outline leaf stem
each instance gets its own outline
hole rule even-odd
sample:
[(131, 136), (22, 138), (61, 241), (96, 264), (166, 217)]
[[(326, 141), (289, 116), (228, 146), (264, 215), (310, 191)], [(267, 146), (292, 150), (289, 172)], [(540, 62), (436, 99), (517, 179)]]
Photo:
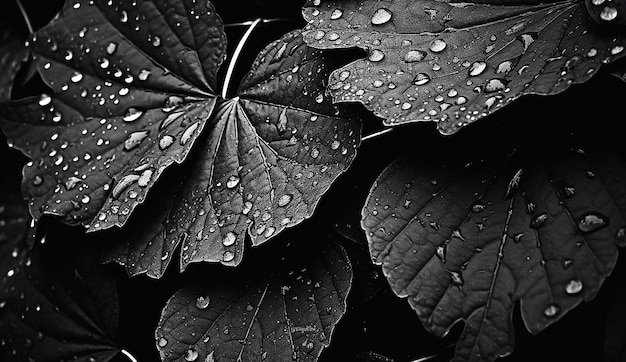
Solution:
[(26, 12), (20, 0), (15, 0), (16, 3), (23, 17), (30, 34), (33, 34), (34, 32), (32, 25)]
[(129, 352), (124, 349), (122, 349), (121, 352), (123, 354), (131, 361), (134, 362), (138, 362), (136, 358)]
[(245, 44), (253, 31), (263, 20), (262, 18), (257, 18), (251, 23), (249, 27), (240, 40), (235, 49), (227, 70), (222, 90), (222, 98), (226, 98), (228, 90), (229, 84), (231, 80), (236, 63), (238, 59)]
[[(293, 19), (287, 18), (272, 18), (270, 19), (262, 19), (262, 23), (264, 24), (276, 22), (282, 22), (293, 21)], [(254, 20), (250, 20), (250, 21), (241, 22), (224, 24), (224, 27), (230, 27), (245, 26), (249, 26), (253, 24)]]
[(361, 140), (362, 142), (377, 138), (393, 131), (393, 128), (387, 128), (369, 135), (364, 136)]

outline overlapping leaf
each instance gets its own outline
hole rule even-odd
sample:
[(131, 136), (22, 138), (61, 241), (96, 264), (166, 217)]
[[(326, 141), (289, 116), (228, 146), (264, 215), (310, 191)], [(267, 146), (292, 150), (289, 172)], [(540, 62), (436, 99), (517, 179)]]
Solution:
[(329, 345), (334, 327), (346, 310), (346, 301), (352, 278), (351, 268), (345, 250), (330, 240), (317, 240), (312, 244), (314, 237), (308, 240), (300, 240), (284, 250), (272, 250), (271, 256), (256, 259), (254, 264), (243, 264), (239, 276), (214, 279), (197, 278), (177, 292), (168, 302), (162, 314), (156, 334), (157, 344), (163, 361), (282, 361), (286, 360), (315, 361), (325, 347)]
[(9, 32), (0, 30), (0, 102), (6, 101), (10, 99), (13, 84), (15, 77), (23, 62), (27, 59), (28, 51), (22, 42), (11, 37)]
[(27, 257), (23, 259), (19, 269), (11, 275), (7, 283), (2, 286), (0, 306), (0, 355), (3, 361), (108, 361), (121, 351), (111, 340), (117, 326), (118, 310), (117, 294), (114, 282), (99, 266), (97, 258), (84, 246), (64, 243), (53, 248), (40, 245)]
[(311, 46), (322, 49), (357, 47), (368, 50), (368, 56), (333, 72), (329, 86), (334, 102), (360, 102), (389, 126), (418, 121), (434, 121), (441, 133), (450, 134), (526, 94), (553, 94), (563, 91), (571, 84), (587, 81), (602, 64), (611, 62), (625, 54), (626, 39), (622, 27), (605, 27), (594, 22), (587, 13), (584, 2), (576, 0), (530, 4), (519, 1), (460, 3), (429, 0), (357, 1), (327, 1), (309, 0), (303, 11), (308, 24), (304, 32), (304, 40)]
[(425, 327), (434, 334), (444, 336), (459, 319), (466, 323), (456, 348), (456, 360), (483, 361), (510, 354), (514, 343), (512, 314), (515, 303), (520, 300), (522, 318), (528, 330), (537, 333), (557, 320), (583, 300), (591, 300), (617, 261), (616, 244), (623, 244), (626, 230), (626, 170), (623, 159), (606, 150), (595, 149), (562, 152), (538, 151), (518, 164), (486, 161), (475, 165), (450, 164), (441, 167), (429, 162), (420, 162), (411, 157), (400, 158), (386, 169), (375, 184), (363, 212), (362, 226), (367, 231), (372, 259), (379, 264), (397, 296), (406, 297)]
[(319, 51), (308, 48), (302, 41), (299, 32), (292, 32), (267, 47), (258, 57), (239, 89), (239, 97), (221, 102), (217, 107), (207, 136), (198, 147), (201, 151), (189, 164), (190, 171), (180, 185), (170, 188), (175, 195), (163, 197), (159, 202), (170, 200), (166, 214), (153, 218), (147, 229), (139, 238), (127, 237), (110, 254), (110, 259), (126, 265), (131, 275), (146, 272), (151, 276), (160, 278), (178, 245), (182, 245), (181, 270), (193, 262), (205, 261), (234, 266), (242, 260), (246, 234), (251, 236), (253, 245), (259, 245), (286, 228), (296, 225), (311, 215), (321, 196), (353, 159), (360, 137), (360, 126), (357, 120), (340, 116), (337, 110), (324, 95), (325, 82), (334, 63)]
[(11, 145), (23, 152), (33, 160), (24, 170), (23, 192), (30, 201), (30, 211), (36, 219), (45, 213), (62, 216), (67, 223), (88, 225), (91, 231), (123, 225), (135, 207), (144, 200), (147, 192), (163, 171), (174, 162), (182, 162), (205, 125), (215, 104), (215, 74), (225, 55), (225, 39), (221, 21), (208, 1), (171, 1), (167, 0), (141, 1), (78, 0), (67, 1), (60, 15), (35, 34), (31, 42), (31, 50), (36, 55), (40, 74), (53, 92), (3, 105), (0, 110), (1, 125)]

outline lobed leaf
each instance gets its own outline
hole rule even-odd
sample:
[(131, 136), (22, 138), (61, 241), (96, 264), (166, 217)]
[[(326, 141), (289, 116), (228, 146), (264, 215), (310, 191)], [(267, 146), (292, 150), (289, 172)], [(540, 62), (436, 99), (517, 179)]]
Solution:
[(23, 194), (30, 200), (30, 212), (37, 219), (44, 214), (60, 215), (66, 223), (86, 225), (91, 232), (115, 226), (122, 226), (164, 170), (172, 164), (182, 162), (207, 122), (215, 104), (215, 74), (225, 55), (225, 37), (221, 21), (210, 2), (156, 0), (133, 1), (67, 1), (60, 14), (34, 36), (30, 48), (37, 59), (39, 72), (53, 93), (25, 99), (0, 106), (1, 125), (11, 146), (20, 150), (33, 160), (24, 169)]
[(451, 134), (500, 108), (523, 95), (532, 94), (548, 95), (562, 92), (572, 84), (585, 82), (605, 63), (611, 63), (625, 54), (626, 39), (622, 28), (597, 25), (587, 13), (584, 2), (575, 0), (553, 2), (483, 1), (464, 3), (431, 0), (359, 1), (330, 1), (308, 0), (302, 12), (309, 23), (302, 34), (308, 45), (321, 49), (332, 49), (358, 47), (368, 51), (367, 58), (358, 60), (333, 72), (330, 79), (329, 90), (335, 102), (359, 102), (390, 126), (422, 121), (436, 122), (441, 134)]
[(303, 43), (299, 32), (291, 32), (267, 47), (260, 53), (240, 87), (238, 97), (219, 103), (211, 122), (211, 128), (198, 147), (200, 151), (189, 163), (190, 172), (183, 178), (179, 187), (172, 187), (171, 196), (165, 196), (167, 210), (149, 224), (147, 232), (137, 238), (128, 236), (112, 250), (107, 259), (126, 265), (131, 274), (147, 272), (149, 276), (160, 278), (177, 247), (181, 245), (181, 271), (191, 262), (219, 262), (233, 267), (242, 261), (246, 234), (250, 235), (253, 245), (260, 245), (286, 228), (294, 226), (311, 216), (319, 200), (333, 182), (352, 163), (360, 137), (360, 125), (354, 117), (341, 115), (324, 94), (325, 81), (333, 67), (333, 61), (319, 51), (310, 49)]
[[(163, 311), (156, 333), (157, 344), (163, 361), (206, 361), (219, 360), (240, 361), (283, 360), (316, 361), (323, 349), (328, 346), (335, 326), (346, 310), (346, 301), (352, 278), (350, 263), (344, 249), (329, 240), (318, 241), (304, 246), (300, 241), (296, 247), (288, 244), (285, 251), (274, 251), (268, 257), (256, 258), (254, 264), (242, 264), (242, 272), (237, 276), (217, 279), (195, 278), (170, 298)], [(275, 261), (268, 266), (267, 260)]]
[(362, 212), (362, 226), (367, 232), (371, 257), (381, 268), (396, 295), (406, 297), (427, 330), (442, 337), (461, 319), (466, 323), (457, 344), (455, 361), (493, 360), (512, 352), (514, 341), (512, 315), (515, 303), (519, 301), (522, 318), (528, 331), (537, 333), (556, 321), (582, 301), (592, 299), (617, 262), (617, 245), (625, 245), (626, 218), (626, 190), (623, 186), (626, 168), (622, 158), (605, 149), (574, 150), (554, 152), (550, 149), (541, 149), (520, 163), (489, 160), (471, 165), (451, 162), (444, 167), (403, 156), (393, 163), (380, 175)]

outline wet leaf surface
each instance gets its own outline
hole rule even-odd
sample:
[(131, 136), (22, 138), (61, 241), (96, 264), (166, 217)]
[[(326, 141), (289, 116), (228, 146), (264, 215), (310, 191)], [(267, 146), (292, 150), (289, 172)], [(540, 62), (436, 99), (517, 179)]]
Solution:
[(66, 223), (86, 225), (92, 231), (123, 225), (135, 207), (144, 200), (148, 191), (164, 170), (172, 164), (182, 162), (205, 125), (215, 105), (215, 74), (225, 55), (225, 37), (220, 20), (209, 2), (175, 1), (66, 1), (60, 16), (35, 34), (30, 48), (37, 59), (40, 74), (52, 92), (14, 102), (0, 107), (1, 124), (10, 145), (20, 150), (33, 160), (24, 169), (23, 192), (30, 201), (30, 211), (37, 219), (43, 214), (59, 215)]
[(352, 278), (351, 268), (346, 253), (339, 244), (314, 232), (307, 240), (301, 240), (274, 248), (263, 257), (259, 255), (250, 263), (245, 263), (233, 273), (217, 278), (196, 277), (169, 300), (163, 312), (156, 333), (156, 343), (164, 361), (203, 361), (207, 360), (272, 361), (284, 360), (315, 361), (325, 347), (329, 345), (335, 325), (346, 310), (346, 301)]
[(368, 56), (333, 72), (328, 89), (336, 102), (359, 102), (389, 126), (411, 122), (434, 121), (442, 134), (450, 134), (500, 108), (524, 94), (548, 95), (562, 92), (572, 84), (585, 82), (605, 63), (609, 63), (623, 56), (626, 39), (622, 28), (611, 26), (611, 20), (595, 22), (590, 18), (583, 1), (568, 1), (528, 4), (512, 1), (506, 3), (456, 3), (425, 0), (416, 2), (407, 0), (389, 2), (367, 1), (325, 1), (309, 0), (302, 11), (309, 24), (303, 32), (306, 43), (319, 49), (331, 49), (357, 47), (367, 50)]
[(113, 279), (102, 268), (87, 245), (67, 242), (51, 244), (49, 239), (44, 245), (38, 244), (27, 258), (22, 259), (22, 263), (17, 270), (2, 287), (0, 306), (0, 355), (3, 361), (26, 361), (31, 360), (44, 361), (107, 361), (114, 357), (119, 351), (111, 339), (117, 325), (118, 310), (116, 289)]
[(238, 97), (218, 103), (209, 130), (198, 146), (199, 151), (189, 162), (190, 172), (159, 201), (167, 210), (148, 223), (148, 231), (138, 238), (126, 237), (112, 250), (108, 258), (126, 266), (130, 274), (146, 273), (152, 277), (160, 277), (170, 261), (177, 247), (181, 246), (181, 270), (191, 263), (203, 261), (235, 266), (242, 261), (246, 235), (250, 235), (253, 245), (260, 245), (286, 228), (292, 227), (311, 216), (320, 198), (333, 182), (350, 164), (355, 155), (360, 136), (360, 124), (355, 118), (340, 115), (324, 94), (324, 83), (333, 67), (333, 62), (319, 51), (310, 49), (302, 42), (299, 32), (291, 32), (262, 51), (239, 88)]
[(519, 301), (524, 324), (530, 332), (537, 333), (556, 321), (582, 301), (592, 299), (617, 261), (617, 245), (624, 245), (626, 190), (623, 185), (626, 174), (623, 159), (610, 151), (598, 148), (565, 150), (556, 148), (544, 148), (521, 155), (514, 154), (509, 160), (488, 159), (473, 163), (420, 161), (408, 156), (398, 159), (383, 172), (375, 184), (364, 208), (362, 226), (367, 232), (372, 258), (383, 267), (383, 272), (396, 295), (406, 298), (428, 331), (442, 337), (460, 319), (466, 324), (456, 346), (456, 360), (492, 360), (512, 352), (514, 341), (512, 318), (514, 305)]

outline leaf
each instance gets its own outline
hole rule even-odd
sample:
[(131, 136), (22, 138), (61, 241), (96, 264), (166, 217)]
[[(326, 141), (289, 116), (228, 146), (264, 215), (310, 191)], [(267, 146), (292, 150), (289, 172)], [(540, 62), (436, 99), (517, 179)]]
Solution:
[(9, 103), (0, 107), (1, 124), (11, 146), (20, 150), (34, 161), (24, 168), (23, 192), (30, 201), (30, 211), (37, 220), (43, 213), (61, 216), (66, 223), (86, 225), (90, 231), (123, 225), (135, 207), (144, 200), (148, 191), (164, 170), (172, 164), (182, 162), (204, 127), (216, 102), (215, 87), (217, 70), (225, 55), (225, 38), (221, 22), (210, 2), (156, 0), (131, 2), (125, 1), (67, 1), (60, 15), (33, 36), (30, 49), (37, 58), (40, 74), (53, 93)]
[(519, 1), (458, 3), (424, 0), (417, 1), (403, 0), (382, 3), (377, 1), (327, 1), (309, 0), (302, 11), (309, 24), (304, 29), (303, 36), (308, 45), (321, 49), (331, 49), (357, 47), (368, 50), (368, 56), (332, 72), (329, 89), (334, 102), (359, 102), (390, 126), (419, 121), (434, 121), (442, 134), (451, 134), (526, 94), (548, 95), (562, 92), (572, 84), (585, 82), (598, 70), (601, 64), (611, 62), (623, 56), (626, 42), (621, 28), (608, 28), (595, 24), (588, 15), (582, 1), (566, 1), (528, 4)]
[(508, 162), (490, 160), (464, 166), (460, 161), (436, 164), (403, 157), (394, 162), (380, 175), (362, 212), (362, 226), (367, 232), (372, 259), (383, 267), (383, 272), (396, 295), (406, 297), (427, 330), (438, 336), (444, 336), (457, 321), (464, 320), (465, 326), (457, 344), (455, 361), (493, 360), (511, 353), (514, 342), (512, 316), (514, 305), (518, 300), (526, 329), (535, 334), (558, 320), (583, 300), (592, 300), (617, 261), (617, 245), (624, 245), (626, 194), (623, 184), (626, 174), (624, 160), (608, 150), (600, 149), (558, 151), (551, 148), (539, 148), (514, 157)]
[(22, 42), (11, 37), (9, 32), (0, 30), (0, 103), (10, 99), (15, 77), (23, 62), (27, 61), (28, 51)]
[(170, 186), (172, 196), (164, 196), (160, 203), (167, 200), (167, 215), (153, 218), (147, 232), (137, 237), (124, 237), (123, 241), (115, 246), (107, 259), (118, 261), (133, 275), (145, 272), (152, 277), (160, 277), (178, 246), (182, 246), (180, 267), (183, 271), (188, 264), (195, 262), (220, 262), (225, 265), (236, 266), (242, 261), (246, 234), (250, 235), (254, 246), (260, 245), (286, 228), (292, 227), (311, 216), (319, 200), (339, 174), (347, 169), (355, 155), (360, 138), (360, 124), (354, 117), (341, 115), (324, 95), (324, 83), (334, 63), (319, 51), (310, 49), (302, 42), (299, 32), (291, 32), (267, 47), (260, 53), (239, 89), (239, 97), (218, 103), (212, 121), (212, 128), (198, 146), (199, 153), (190, 160), (189, 169), (180, 186)]
[(84, 244), (69, 243), (65, 241), (56, 245), (38, 245), (20, 268), (2, 288), (0, 294), (4, 299), (0, 303), (0, 359), (8, 361), (59, 361), (63, 360), (82, 361), (107, 361), (114, 357), (120, 350), (112, 341), (112, 336), (117, 326), (118, 309), (117, 293), (113, 279), (103, 271), (93, 253), (89, 253), (89, 246)]
[(314, 232), (316, 242), (312, 244), (313, 239), (280, 245), (282, 250), (274, 249), (264, 257), (254, 258), (255, 264), (243, 264), (236, 276), (231, 274), (215, 279), (197, 277), (175, 294), (165, 306), (156, 333), (157, 344), (163, 361), (191, 361), (220, 360), (239, 361), (284, 360), (315, 361), (324, 348), (328, 346), (335, 326), (346, 310), (346, 301), (352, 278), (350, 263), (344, 249), (327, 238), (317, 239), (318, 234)]

